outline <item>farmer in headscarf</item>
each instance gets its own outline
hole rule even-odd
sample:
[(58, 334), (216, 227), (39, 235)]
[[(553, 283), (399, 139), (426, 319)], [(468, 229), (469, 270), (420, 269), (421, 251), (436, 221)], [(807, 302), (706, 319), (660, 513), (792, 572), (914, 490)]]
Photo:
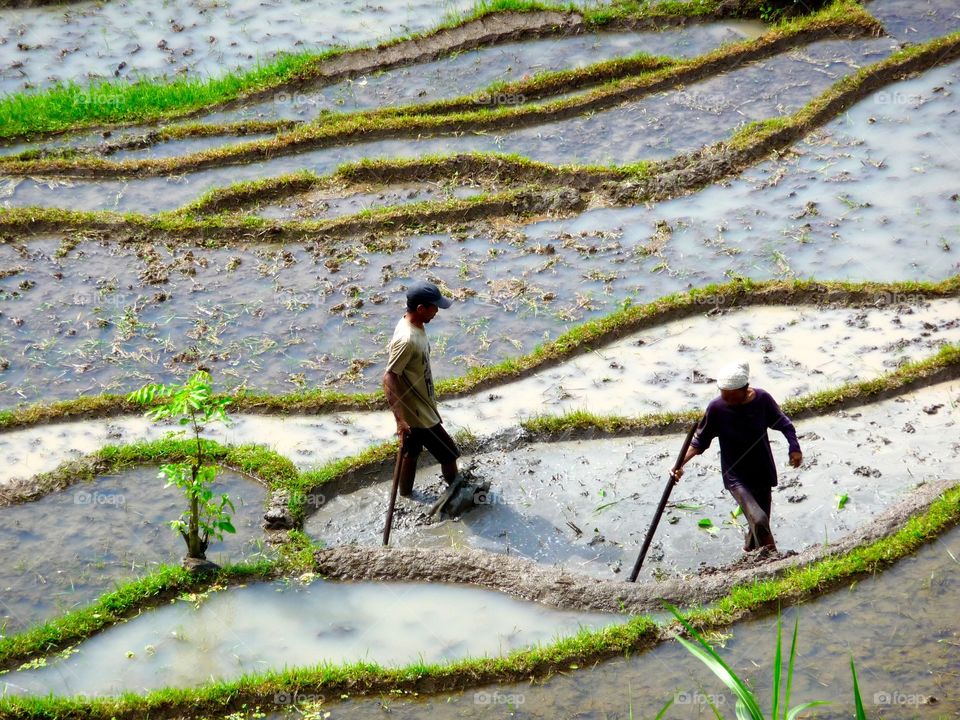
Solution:
[(772, 488), (777, 485), (777, 473), (767, 434), (768, 427), (782, 432), (789, 445), (789, 465), (799, 467), (802, 462), (802, 454), (794, 426), (771, 395), (762, 389), (749, 387), (749, 364), (742, 362), (725, 367), (718, 378), (719, 397), (710, 402), (697, 428), (689, 448), (674, 476), (678, 481), (683, 473), (682, 466), (693, 457), (704, 452), (715, 438), (719, 438), (723, 484), (737, 501), (749, 524), (744, 551), (761, 549), (776, 553), (776, 545), (770, 527), (771, 500)]

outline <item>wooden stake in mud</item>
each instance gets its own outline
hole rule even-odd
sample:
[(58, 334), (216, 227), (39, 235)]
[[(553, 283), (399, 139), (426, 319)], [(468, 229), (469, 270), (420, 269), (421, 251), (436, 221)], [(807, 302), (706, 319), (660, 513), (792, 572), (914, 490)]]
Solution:
[(396, 499), (398, 491), (404, 446), (405, 436), (401, 436), (395, 464), (392, 483), (383, 535), (383, 545), (388, 546)]
[(668, 477), (668, 481), (664, 489), (652, 522), (632, 571), (628, 579), (629, 582), (635, 582), (637, 578), (646, 555), (670, 495), (673, 487), (676, 483), (672, 472), (680, 467), (691, 443), (694, 434), (699, 423), (699, 418), (689, 429), (675, 464)]

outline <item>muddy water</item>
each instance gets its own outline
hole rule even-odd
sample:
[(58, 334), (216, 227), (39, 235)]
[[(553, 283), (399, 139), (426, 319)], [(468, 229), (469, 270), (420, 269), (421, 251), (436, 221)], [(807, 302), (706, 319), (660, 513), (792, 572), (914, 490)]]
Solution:
[(339, 584), (316, 581), (302, 586), (299, 582), (259, 584), (214, 593), (197, 608), (187, 601), (149, 611), (132, 621), (110, 629), (81, 644), (71, 659), (51, 661), (46, 669), (6, 674), (0, 683), (7, 693), (105, 695), (125, 691), (142, 692), (161, 687), (187, 687), (255, 672), (322, 663), (370, 662), (386, 665), (440, 662), (470, 656), (497, 656), (573, 633), (582, 627), (598, 628), (621, 620), (617, 615), (560, 611), (518, 601), (496, 592), (458, 586), (372, 583)]
[[(605, 578), (620, 577), (632, 564), (682, 440), (682, 434), (653, 438), (594, 439), (534, 444), (483, 451), (462, 461), (468, 471), (494, 488), (481, 507), (458, 520), (431, 522), (424, 516), (438, 493), (437, 465), (420, 470), (419, 491), (410, 499), (400, 499), (391, 542), (399, 546), (469, 547), (513, 555)], [(801, 469), (786, 468), (787, 445), (780, 433), (771, 433), (773, 454), (780, 466), (780, 484), (774, 495), (773, 526), (780, 551), (796, 551), (832, 541), (867, 522), (922, 482), (953, 477), (960, 444), (944, 440), (955, 435), (960, 415), (960, 382), (952, 381), (858, 409), (796, 422), (805, 463)], [(716, 444), (693, 462), (675, 491), (643, 572), (645, 578), (733, 562), (741, 553), (746, 521), (731, 516), (736, 504), (722, 488)], [(389, 477), (379, 483), (328, 500), (306, 521), (307, 534), (329, 545), (349, 543), (379, 544), (380, 519), (385, 513)], [(699, 524), (706, 519), (712, 524), (707, 530)], [(848, 496), (841, 509), (839, 496)]]
[[(896, 47), (889, 37), (873, 40), (847, 41), (824, 41), (725, 73), (678, 90), (667, 91), (642, 100), (579, 118), (537, 125), (505, 133), (481, 133), (459, 137), (437, 137), (411, 142), (391, 141), (395, 151), (407, 155), (411, 146), (418, 155), (436, 152), (473, 151), (495, 151), (515, 153), (543, 162), (558, 163), (570, 162), (616, 164), (653, 159), (663, 159), (727, 138), (732, 130), (747, 123), (794, 112), (841, 77), (888, 55)], [(264, 165), (263, 172), (272, 175), (279, 164), (332, 169), (351, 148), (332, 148), (324, 151), (279, 159)], [(116, 154), (117, 159), (148, 156), (152, 153), (181, 154), (180, 140)], [(374, 142), (356, 146), (370, 156)]]
[[(796, 146), (789, 157), (761, 164), (729, 183), (654, 206), (593, 210), (567, 220), (536, 222), (500, 232), (477, 227), (464, 239), (441, 235), (413, 236), (388, 256), (345, 242), (343, 256), (334, 263), (299, 246), (187, 251), (156, 248), (163, 274), (150, 274), (131, 248), (84, 243), (58, 261), (58, 237), (31, 241), (28, 247), (0, 246), (0, 267), (23, 271), (1, 280), (5, 369), (0, 375), (6, 403), (133, 386), (133, 372), (167, 373), (201, 356), (235, 383), (272, 391), (292, 390), (299, 383), (371, 388), (378, 383), (377, 361), (400, 309), (401, 289), (410, 277), (428, 276), (453, 288), (462, 302), (431, 325), (437, 375), (461, 374), (465, 367), (514, 355), (582, 320), (608, 313), (627, 299), (639, 302), (735, 276), (868, 280), (939, 279), (960, 272), (960, 204), (952, 198), (960, 158), (947, 150), (960, 130), (956, 84), (960, 62), (878, 92)], [(13, 188), (14, 197), (33, 180)], [(181, 361), (165, 368), (182, 350)], [(263, 362), (280, 354), (283, 362)]]
[[(300, 0), (232, 0), (226, 4), (201, 0), (172, 0), (158, 6), (145, 0), (122, 0), (105, 3), (82, 2), (62, 7), (54, 5), (27, 9), (5, 9), (0, 20), (0, 94), (57, 84), (128, 78), (220, 75), (229, 70), (250, 68), (280, 52), (319, 50), (339, 46), (357, 46), (434, 27), (446, 13), (469, 9), (473, 4), (464, 0), (408, 0), (402, 3), (386, 3), (373, 7), (359, 0), (330, 3), (313, 3)], [(110, 102), (93, 92), (89, 102)]]
[[(910, 720), (956, 717), (960, 712), (960, 702), (956, 674), (960, 638), (952, 611), (960, 602), (960, 530), (954, 530), (879, 575), (865, 578), (799, 607), (783, 609), (784, 641), (788, 647), (794, 619), (799, 611), (799, 639), (790, 705), (821, 699), (833, 704), (810, 712), (817, 718), (851, 718), (854, 714), (849, 658), (854, 657), (867, 717)], [(404, 720), (507, 717), (529, 719), (625, 720), (630, 717), (653, 718), (670, 698), (675, 699), (665, 718), (713, 718), (707, 699), (715, 703), (725, 718), (734, 716), (735, 699), (709, 670), (675, 642), (668, 642), (647, 653), (555, 675), (543, 683), (524, 683), (474, 688), (461, 693), (408, 699), (391, 698), (388, 704), (391, 717)], [(731, 634), (711, 640), (732, 669), (757, 689), (762, 709), (770, 708), (776, 620), (775, 616), (734, 625)], [(321, 708), (333, 720), (383, 717), (382, 699), (340, 702), (327, 700)], [(278, 713), (271, 720), (289, 717)]]
[(954, 0), (872, 0), (864, 5), (872, 15), (882, 22), (887, 32), (900, 42), (921, 43), (960, 29), (960, 9)]
[[(920, 306), (894, 305), (867, 310), (815, 308), (749, 308), (671, 322), (630, 336), (529, 377), (476, 394), (443, 402), (443, 415), (448, 428), (484, 435), (504, 430), (537, 413), (560, 414), (575, 410), (626, 415), (700, 408), (714, 395), (717, 358), (742, 357), (752, 363), (752, 381), (785, 399), (876, 376), (904, 362), (932, 355), (943, 343), (960, 341), (957, 300), (949, 299)], [(390, 413), (383, 411), (283, 417), (239, 415), (229, 428), (210, 427), (210, 437), (232, 444), (265, 444), (305, 469), (357, 452), (387, 439), (394, 429)], [(126, 443), (161, 437), (168, 428), (154, 426), (138, 416), (56, 424), (0, 434), (0, 484), (54, 469), (59, 463), (96, 450), (108, 443)]]
[[(0, 626), (9, 634), (67, 611), (86, 605), (118, 583), (149, 573), (158, 563), (177, 563), (185, 554), (185, 542), (166, 525), (186, 508), (180, 489), (164, 487), (166, 481), (157, 477), (159, 468), (148, 466), (96, 478), (30, 503), (0, 508), (0, 553), (5, 560), (0, 567)], [(227, 493), (234, 503), (233, 521), (238, 533), (211, 542), (206, 556), (216, 562), (237, 562), (260, 551), (261, 525), (266, 489), (249, 478), (230, 472), (223, 472), (213, 490)]]
[(462, 53), (432, 62), (390, 70), (335, 84), (315, 92), (280, 93), (269, 101), (248, 106), (240, 110), (214, 113), (200, 118), (206, 122), (227, 122), (244, 119), (312, 119), (323, 111), (349, 111), (446, 99), (482, 89), (495, 82), (514, 82), (542, 72), (576, 68), (613, 58), (640, 53), (678, 57), (693, 57), (707, 52), (723, 44), (758, 37), (768, 29), (763, 23), (750, 21), (730, 21), (694, 25), (682, 28), (667, 28), (654, 32), (618, 32), (591, 34), (509, 43)]

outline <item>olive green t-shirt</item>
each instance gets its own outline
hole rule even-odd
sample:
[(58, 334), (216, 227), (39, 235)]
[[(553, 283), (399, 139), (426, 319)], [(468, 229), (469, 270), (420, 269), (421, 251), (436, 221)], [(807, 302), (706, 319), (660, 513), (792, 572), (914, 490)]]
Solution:
[(403, 417), (410, 426), (421, 428), (432, 427), (442, 422), (437, 409), (429, 357), (430, 347), (425, 330), (414, 325), (404, 316), (398, 323), (388, 349), (388, 360), (386, 370), (398, 376), (401, 381), (401, 405)]

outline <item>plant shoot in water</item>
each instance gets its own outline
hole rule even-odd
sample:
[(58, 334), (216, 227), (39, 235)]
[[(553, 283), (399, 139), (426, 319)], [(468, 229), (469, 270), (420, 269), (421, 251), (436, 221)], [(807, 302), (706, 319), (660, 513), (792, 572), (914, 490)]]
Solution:
[(215, 498), (211, 488), (220, 470), (220, 465), (204, 463), (204, 445), (201, 435), (207, 424), (214, 421), (231, 422), (225, 411), (230, 399), (213, 399), (211, 378), (208, 372), (200, 370), (181, 385), (147, 384), (127, 397), (131, 401), (150, 406), (144, 415), (154, 421), (174, 419), (185, 428), (171, 435), (191, 434), (195, 451), (182, 462), (162, 465), (159, 476), (167, 480), (167, 487), (174, 485), (182, 489), (188, 502), (188, 508), (179, 519), (170, 522), (171, 527), (181, 535), (187, 545), (187, 558), (204, 560), (210, 537), (221, 541), (224, 533), (236, 533), (227, 510), (234, 511), (234, 506), (226, 493)]

